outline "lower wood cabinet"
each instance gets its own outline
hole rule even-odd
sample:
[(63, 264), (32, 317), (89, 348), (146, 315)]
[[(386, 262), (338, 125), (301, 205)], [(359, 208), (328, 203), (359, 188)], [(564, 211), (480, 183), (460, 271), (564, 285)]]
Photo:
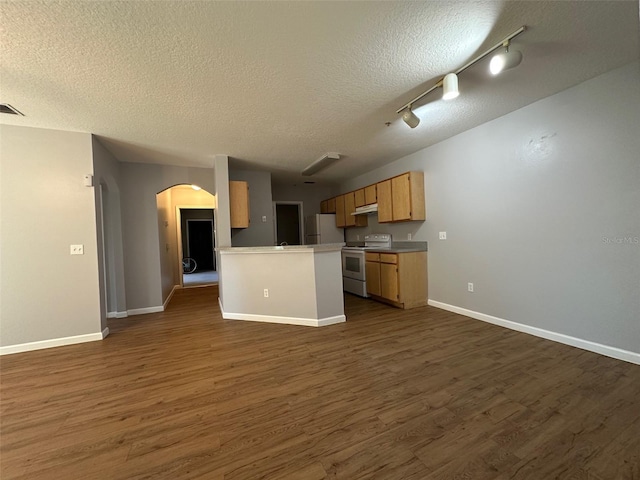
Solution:
[(389, 253), (366, 252), (365, 257), (366, 280), (367, 292), (373, 299), (385, 302), (400, 308), (408, 309), (426, 305), (428, 292), (427, 271), (427, 252)]

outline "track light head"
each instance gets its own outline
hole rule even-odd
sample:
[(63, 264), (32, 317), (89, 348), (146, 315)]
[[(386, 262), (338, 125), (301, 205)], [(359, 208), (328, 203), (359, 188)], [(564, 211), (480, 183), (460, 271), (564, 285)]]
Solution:
[(504, 52), (497, 54), (490, 60), (490, 71), (494, 76), (505, 70), (518, 66), (521, 62), (523, 57), (521, 52), (516, 50), (509, 50), (509, 42), (505, 42), (504, 47), (505, 48)]
[(458, 81), (457, 74), (453, 73), (449, 73), (444, 77), (443, 82), (443, 100), (450, 100), (455, 98), (459, 96)]
[(403, 120), (409, 127), (414, 128), (418, 126), (420, 122), (420, 120), (412, 111), (410, 106), (409, 108), (405, 109), (404, 113), (402, 114), (402, 118)]

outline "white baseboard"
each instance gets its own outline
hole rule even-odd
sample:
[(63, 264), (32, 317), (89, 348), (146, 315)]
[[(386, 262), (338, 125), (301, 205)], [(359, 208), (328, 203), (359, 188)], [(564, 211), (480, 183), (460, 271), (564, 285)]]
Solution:
[(180, 285), (174, 285), (170, 293), (165, 301), (163, 305), (163, 311), (166, 310), (166, 309), (176, 290), (177, 289), (181, 288)]
[(432, 300), (428, 300), (428, 305), (456, 313), (489, 323), (550, 340), (582, 349), (624, 361), (640, 365), (640, 353), (633, 352), (566, 335), (543, 329), (526, 325), (459, 307)]
[(129, 316), (140, 315), (145, 314), (163, 312), (165, 308), (161, 305), (162, 306), (158, 306), (141, 308), (127, 310), (128, 317)]
[(346, 321), (346, 315), (341, 315), (319, 319), (294, 317), (275, 316), (254, 314), (240, 313), (225, 312), (222, 305), (220, 298), (218, 298), (221, 312), (224, 319), (250, 321), (272, 323), (317, 327), (330, 325), (338, 323), (342, 323)]
[(0, 355), (5, 355), (44, 349), (93, 341), (103, 340), (109, 333), (109, 329), (105, 328), (102, 332), (52, 339), (0, 347)]
[(107, 313), (107, 317), (108, 319), (117, 318), (125, 318), (129, 315), (128, 314), (125, 310), (125, 312), (109, 312)]
[(102, 339), (106, 338), (109, 334), (110, 332), (108, 327), (105, 327), (101, 333), (102, 335)]

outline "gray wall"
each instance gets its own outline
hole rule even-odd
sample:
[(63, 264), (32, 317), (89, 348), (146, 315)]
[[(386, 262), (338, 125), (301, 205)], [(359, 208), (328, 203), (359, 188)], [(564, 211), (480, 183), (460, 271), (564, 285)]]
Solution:
[(295, 184), (289, 184), (278, 182), (272, 182), (272, 193), (273, 201), (303, 201), (303, 207), (304, 217), (320, 213), (320, 202), (335, 195), (338, 191), (337, 186), (297, 183)]
[[(406, 240), (407, 233), (413, 233), (413, 239), (429, 241), (429, 299), (581, 339), (640, 353), (640, 151), (640, 63), (634, 62), (461, 134), (341, 185), (341, 191), (348, 191), (409, 170), (425, 171), (427, 221), (393, 225), (378, 225), (371, 216), (369, 228), (348, 229), (347, 240), (371, 231), (391, 232), (396, 240)], [(447, 241), (438, 240), (438, 231), (447, 231)], [(474, 282), (475, 293), (467, 293), (467, 282)]]
[[(239, 170), (229, 169), (229, 180), (236, 181), (247, 181), (249, 186), (250, 218), (250, 225), (248, 228), (232, 230), (232, 246), (236, 247), (253, 246), (261, 246), (274, 245), (273, 211), (272, 208), (271, 175), (269, 172)], [(262, 216), (266, 216), (266, 222), (262, 222)]]
[[(98, 258), (94, 188), (83, 186), (83, 175), (93, 173), (92, 142), (89, 134), (4, 125), (0, 125), (0, 196), (1, 218), (0, 235), (0, 346), (7, 346), (101, 332)], [(70, 244), (84, 244), (84, 255), (70, 256)]]
[(124, 279), (124, 267), (122, 237), (122, 227), (120, 197), (120, 164), (110, 152), (100, 144), (96, 137), (92, 136), (93, 159), (96, 206), (98, 253), (100, 278), (101, 312), (103, 329), (106, 327), (105, 313), (125, 315), (126, 311), (126, 303)]
[(197, 184), (210, 193), (215, 193), (215, 169), (178, 167), (149, 164), (122, 163), (120, 167), (122, 183), (121, 187), (124, 255), (127, 306), (128, 310), (161, 306), (163, 302), (160, 262), (160, 245), (156, 199), (156, 194), (165, 189), (178, 184)]

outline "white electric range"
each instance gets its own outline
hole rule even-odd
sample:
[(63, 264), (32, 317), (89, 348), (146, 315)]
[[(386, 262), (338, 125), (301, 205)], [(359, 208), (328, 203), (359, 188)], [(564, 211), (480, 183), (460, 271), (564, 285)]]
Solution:
[(342, 247), (342, 260), (343, 290), (350, 293), (364, 297), (368, 297), (366, 285), (365, 252), (369, 250), (390, 249), (392, 244), (391, 234), (370, 234), (365, 236), (364, 241), (364, 246), (354, 247)]

